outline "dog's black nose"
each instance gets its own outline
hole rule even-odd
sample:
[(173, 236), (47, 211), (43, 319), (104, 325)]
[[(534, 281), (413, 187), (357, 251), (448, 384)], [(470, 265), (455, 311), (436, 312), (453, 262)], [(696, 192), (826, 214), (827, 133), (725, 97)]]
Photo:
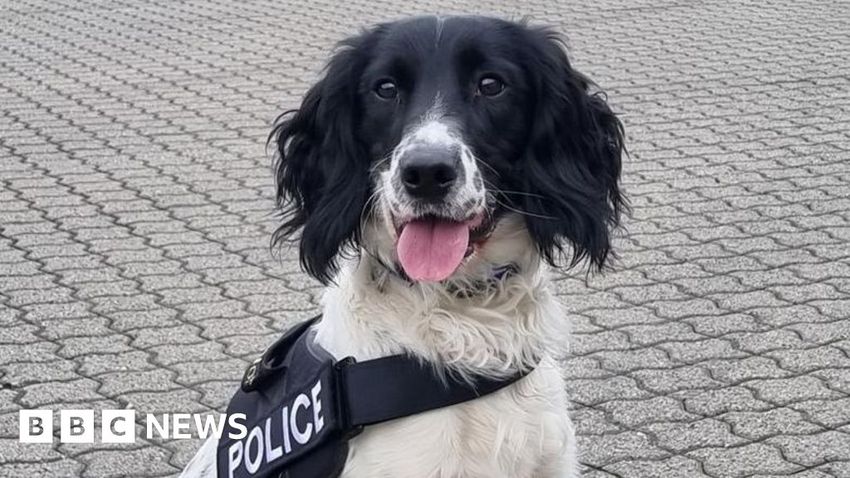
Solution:
[(415, 198), (427, 201), (435, 202), (443, 199), (447, 194), (457, 178), (457, 168), (459, 164), (459, 156), (456, 152), (430, 148), (428, 149), (417, 149), (409, 153), (403, 162), (401, 173), (401, 180), (408, 194)]

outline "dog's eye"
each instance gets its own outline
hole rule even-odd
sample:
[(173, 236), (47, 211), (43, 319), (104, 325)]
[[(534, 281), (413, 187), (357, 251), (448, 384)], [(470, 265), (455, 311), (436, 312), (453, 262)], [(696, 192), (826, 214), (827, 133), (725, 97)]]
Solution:
[(505, 87), (504, 83), (497, 77), (493, 76), (484, 76), (479, 80), (478, 87), (478, 93), (483, 96), (495, 96), (501, 93)]
[(374, 90), (377, 96), (383, 99), (395, 99), (398, 95), (398, 89), (396, 85), (392, 81), (384, 80), (379, 82), (376, 86)]

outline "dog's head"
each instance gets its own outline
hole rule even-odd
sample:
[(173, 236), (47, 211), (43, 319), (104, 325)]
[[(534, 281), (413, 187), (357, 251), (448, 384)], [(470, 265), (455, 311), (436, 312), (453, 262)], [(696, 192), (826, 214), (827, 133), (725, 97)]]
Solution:
[(379, 25), (344, 42), (327, 67), (324, 78), (310, 89), (299, 109), (283, 114), (273, 134), (279, 155), (276, 164), (277, 199), (285, 214), (285, 221), (273, 238), (276, 242), (300, 230), (300, 259), (305, 270), (325, 284), (333, 278), (341, 252), (366, 250), (388, 264), (398, 264), (413, 281), (436, 282), (470, 273), (488, 262), (510, 262), (509, 246), (519, 233), (534, 245), (537, 254), (553, 265), (569, 245), (572, 265), (585, 258), (600, 268), (609, 256), (611, 228), (616, 225), (624, 201), (618, 185), (623, 149), (623, 127), (589, 80), (572, 68), (557, 36), (548, 30), (486, 17), (424, 17)]

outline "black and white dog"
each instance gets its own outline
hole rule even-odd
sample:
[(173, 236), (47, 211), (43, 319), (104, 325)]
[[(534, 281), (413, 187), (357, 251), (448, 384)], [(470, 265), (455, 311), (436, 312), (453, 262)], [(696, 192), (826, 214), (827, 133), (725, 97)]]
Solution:
[[(549, 266), (574, 265), (586, 259), (600, 269), (610, 255), (612, 231), (625, 204), (618, 184), (624, 147), (623, 127), (589, 79), (572, 68), (557, 36), (547, 29), (485, 17), (422, 17), (382, 24), (347, 40), (332, 58), (323, 79), (310, 89), (298, 110), (284, 114), (275, 129), (277, 198), (286, 215), (274, 241), (300, 233), (300, 259), (305, 271), (328, 286), (323, 299), (324, 318), (317, 326), (316, 341), (338, 358), (352, 356), (360, 361), (405, 352), (460, 376), (502, 377), (533, 368), (522, 380), (483, 398), (370, 427), (351, 441), (343, 477), (515, 478), (576, 477), (577, 465), (574, 431), (567, 413), (566, 387), (554, 358), (565, 345), (568, 320), (549, 288)], [(208, 441), (184, 472), (184, 476), (215, 476), (215, 439)]]

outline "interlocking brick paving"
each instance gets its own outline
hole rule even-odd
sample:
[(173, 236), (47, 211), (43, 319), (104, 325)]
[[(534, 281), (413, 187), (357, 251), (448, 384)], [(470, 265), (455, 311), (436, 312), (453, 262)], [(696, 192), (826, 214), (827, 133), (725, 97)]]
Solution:
[(199, 445), (193, 440), (138, 442), (132, 445), (24, 445), (17, 442), (17, 411), (22, 408), (133, 408), (146, 413), (221, 410), (244, 366), (290, 323), (314, 312), (319, 288), (300, 272), (291, 249), (273, 259), (267, 245), (273, 228), (271, 162), (263, 146), (274, 116), (294, 105), (317, 74), (335, 41), (369, 23), (412, 13), (478, 12), (548, 23), (567, 33), (575, 64), (603, 86), (626, 124), (631, 155), (623, 173), (634, 211), (618, 244), (621, 259), (607, 276), (565, 272), (555, 283), (575, 330), (571, 356), (565, 363), (586, 477), (850, 477), (850, 61), (850, 7), (844, 0), (724, 1), (642, 0), (491, 2), (453, 0), (391, 1), (169, 1), (19, 0), (2, 2), (0, 26), (0, 476), (163, 476), (175, 474)]

